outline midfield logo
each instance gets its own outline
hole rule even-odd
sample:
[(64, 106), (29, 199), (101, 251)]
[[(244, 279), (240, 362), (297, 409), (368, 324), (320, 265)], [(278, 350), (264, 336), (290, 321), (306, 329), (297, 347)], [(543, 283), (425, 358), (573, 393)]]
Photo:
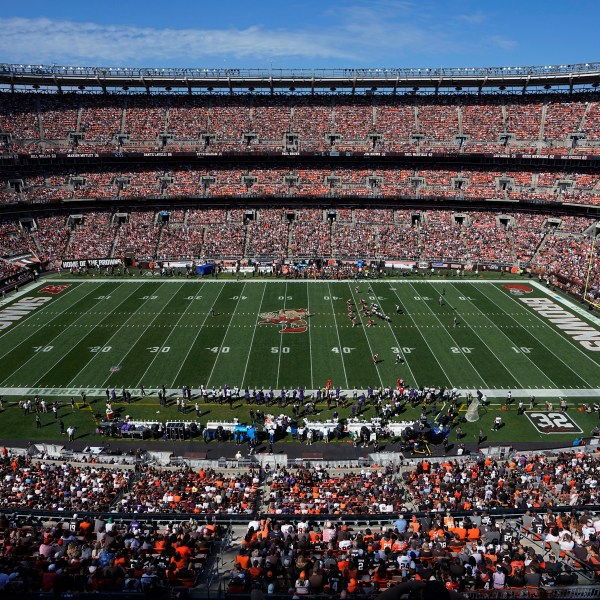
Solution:
[(578, 434), (582, 432), (581, 428), (573, 421), (569, 415), (563, 412), (535, 411), (526, 411), (525, 413), (538, 432), (547, 434), (570, 433)]
[(283, 326), (279, 333), (301, 333), (306, 332), (308, 327), (307, 323), (308, 309), (280, 309), (282, 310), (263, 313), (259, 313), (259, 317), (263, 320), (259, 321), (259, 325), (275, 324)]
[(513, 295), (522, 296), (533, 292), (533, 288), (529, 286), (522, 284), (505, 284), (503, 287), (504, 289)]

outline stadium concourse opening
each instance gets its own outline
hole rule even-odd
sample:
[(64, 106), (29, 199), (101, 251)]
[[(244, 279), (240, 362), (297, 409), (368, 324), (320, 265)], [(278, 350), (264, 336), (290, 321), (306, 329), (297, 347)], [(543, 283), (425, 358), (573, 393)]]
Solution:
[(600, 254), (598, 248), (600, 189), (600, 65), (592, 63), (559, 66), (445, 69), (242, 70), (0, 66), (0, 424), (0, 588), (12, 597), (39, 594), (147, 595), (169, 597), (355, 596), (466, 597), (598, 597), (600, 510), (598, 499), (600, 387)]

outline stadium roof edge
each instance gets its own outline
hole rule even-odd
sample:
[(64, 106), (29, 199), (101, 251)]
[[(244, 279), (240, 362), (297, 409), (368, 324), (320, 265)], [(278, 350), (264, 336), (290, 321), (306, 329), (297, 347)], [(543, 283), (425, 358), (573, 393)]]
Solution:
[(553, 66), (462, 68), (400, 68), (302, 69), (147, 68), (63, 66), (0, 64), (0, 84), (56, 87), (140, 88), (148, 90), (156, 88), (180, 88), (192, 90), (259, 88), (274, 90), (318, 89), (353, 90), (357, 88), (398, 89), (424, 88), (435, 89), (451, 87), (488, 89), (518, 87), (525, 89), (530, 87), (600, 85), (600, 62)]

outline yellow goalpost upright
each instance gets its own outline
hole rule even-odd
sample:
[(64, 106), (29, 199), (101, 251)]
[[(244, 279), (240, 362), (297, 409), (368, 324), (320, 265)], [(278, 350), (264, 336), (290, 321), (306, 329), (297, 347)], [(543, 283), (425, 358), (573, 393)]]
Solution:
[(594, 256), (596, 240), (596, 235), (593, 238), (589, 256), (588, 265), (586, 276), (585, 285), (583, 293), (583, 297), (584, 301), (593, 306), (600, 309), (600, 300), (594, 300), (588, 296), (588, 290), (590, 283), (590, 278), (592, 277), (592, 273), (594, 261)]

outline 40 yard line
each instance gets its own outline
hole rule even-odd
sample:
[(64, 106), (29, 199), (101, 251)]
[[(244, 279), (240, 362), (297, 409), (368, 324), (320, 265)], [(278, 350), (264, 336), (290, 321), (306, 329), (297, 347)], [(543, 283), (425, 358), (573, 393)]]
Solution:
[(240, 389), (244, 389), (245, 379), (248, 367), (252, 349), (260, 315), (265, 294), (267, 286), (267, 283), (265, 283), (263, 289), (260, 302), (255, 324), (252, 334), (250, 345), (247, 352), (247, 358), (242, 378), (240, 385)]
[(191, 343), (185, 356), (181, 363), (180, 367), (175, 376), (171, 385), (172, 388), (174, 388), (176, 384), (177, 380), (189, 357), (193, 348), (197, 342), (200, 335), (209, 316), (214, 308), (222, 293), (226, 286), (225, 282), (221, 282), (221, 288), (218, 292), (210, 308), (207, 312), (204, 318), (192, 343)]

